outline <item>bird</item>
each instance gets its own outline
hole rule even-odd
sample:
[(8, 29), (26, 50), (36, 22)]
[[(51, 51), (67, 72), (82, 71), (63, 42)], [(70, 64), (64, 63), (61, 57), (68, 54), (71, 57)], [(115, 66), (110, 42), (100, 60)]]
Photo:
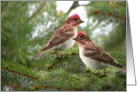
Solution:
[(92, 42), (86, 33), (83, 30), (79, 31), (76, 37), (72, 39), (76, 41), (79, 47), (79, 55), (84, 64), (89, 68), (97, 70), (98, 69), (104, 69), (104, 71), (107, 67), (111, 67), (112, 66), (118, 68), (124, 72), (126, 72), (126, 69), (120, 64), (118, 64), (116, 60), (110, 55), (100, 47)]
[(68, 18), (61, 27), (57, 29), (53, 35), (47, 43), (45, 47), (41, 50), (41, 52), (36, 55), (35, 58), (41, 57), (41, 56), (49, 50), (57, 50), (55, 51), (67, 50), (71, 48), (74, 44), (75, 42), (72, 38), (76, 37), (77, 33), (77, 27), (82, 23), (84, 23), (83, 19), (82, 21), (79, 15), (78, 14), (74, 14)]

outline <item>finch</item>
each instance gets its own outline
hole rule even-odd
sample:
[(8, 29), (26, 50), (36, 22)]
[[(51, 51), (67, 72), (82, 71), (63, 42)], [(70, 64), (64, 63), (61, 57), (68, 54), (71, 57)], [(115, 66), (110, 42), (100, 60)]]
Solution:
[(61, 27), (56, 30), (56, 31), (50, 39), (44, 48), (42, 49), (40, 53), (39, 53), (34, 57), (39, 57), (46, 52), (51, 49), (54, 50), (67, 50), (71, 48), (74, 44), (75, 42), (72, 38), (76, 37), (77, 33), (77, 28), (79, 25), (80, 24), (84, 22), (85, 21), (81, 20), (80, 16), (77, 14), (73, 14), (73, 15), (69, 17)]
[(93, 43), (84, 31), (79, 31), (76, 38), (73, 38), (73, 41), (74, 39), (77, 43), (79, 47), (79, 55), (84, 64), (88, 67), (94, 69), (104, 69), (109, 66), (113, 66), (120, 69), (125, 72), (127, 70), (125, 69), (124, 69), (122, 65), (118, 64), (109, 54), (100, 47)]

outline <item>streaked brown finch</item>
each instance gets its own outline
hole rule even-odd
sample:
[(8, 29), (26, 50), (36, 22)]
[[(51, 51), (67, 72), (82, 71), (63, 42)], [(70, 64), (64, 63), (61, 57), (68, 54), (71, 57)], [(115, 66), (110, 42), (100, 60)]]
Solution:
[(65, 50), (69, 49), (73, 46), (75, 42), (72, 38), (76, 37), (77, 33), (77, 28), (79, 25), (80, 24), (84, 22), (84, 20), (83, 22), (78, 14), (73, 14), (73, 15), (69, 17), (61, 27), (56, 30), (56, 31), (50, 39), (46, 45), (41, 51), (41, 52), (36, 55), (35, 57), (39, 57), (46, 52), (51, 49), (54, 50)]
[(116, 62), (116, 60), (115, 60), (105, 51), (100, 47), (93, 43), (84, 31), (79, 31), (76, 38), (73, 38), (77, 43), (79, 47), (79, 55), (84, 64), (88, 67), (94, 69), (104, 69), (109, 66), (113, 66), (120, 69), (125, 72), (127, 70), (125, 69), (124, 68), (124, 67)]

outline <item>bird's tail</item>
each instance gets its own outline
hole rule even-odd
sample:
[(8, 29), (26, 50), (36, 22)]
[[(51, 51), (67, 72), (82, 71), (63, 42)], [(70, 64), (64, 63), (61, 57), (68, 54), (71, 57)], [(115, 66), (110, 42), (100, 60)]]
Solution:
[(126, 69), (120, 64), (118, 64), (115, 60), (115, 63), (111, 64), (114, 66), (118, 68), (124, 72), (126, 72)]
[(35, 58), (37, 58), (41, 57), (44, 53), (48, 51), (49, 50), (45, 50), (43, 51), (42, 51), (35, 56)]

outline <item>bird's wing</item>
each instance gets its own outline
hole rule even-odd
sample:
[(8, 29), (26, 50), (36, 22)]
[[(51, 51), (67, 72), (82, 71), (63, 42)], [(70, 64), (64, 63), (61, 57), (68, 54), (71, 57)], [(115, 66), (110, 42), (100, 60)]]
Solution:
[(93, 43), (91, 42), (90, 42), (84, 46), (85, 50), (84, 48), (84, 54), (85, 56), (98, 61), (104, 63), (112, 65), (122, 70), (122, 71), (126, 72), (126, 70), (122, 65), (117, 63), (110, 55), (101, 48)]
[(106, 52), (101, 48), (93, 43), (91, 42), (90, 42), (84, 46), (85, 50), (84, 48), (84, 54), (85, 56), (98, 61), (110, 64), (116, 63), (116, 61)]
[(73, 27), (69, 24), (65, 24), (59, 28), (54, 34), (48, 42), (47, 45), (41, 50), (43, 51), (47, 49), (51, 48), (62, 43), (66, 41), (72, 37), (74, 36), (74, 34)]

